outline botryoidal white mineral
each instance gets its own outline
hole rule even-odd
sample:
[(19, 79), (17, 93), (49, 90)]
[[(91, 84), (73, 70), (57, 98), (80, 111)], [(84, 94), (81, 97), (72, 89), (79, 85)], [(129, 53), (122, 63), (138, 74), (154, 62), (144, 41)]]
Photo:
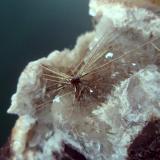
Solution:
[[(41, 86), (40, 75), (42, 71), (40, 64), (50, 64), (62, 69), (65, 74), (66, 68), (70, 68), (78, 63), (86, 52), (87, 48), (91, 50), (96, 46), (97, 41), (101, 41), (101, 37), (103, 36), (102, 46), (109, 44), (109, 35), (114, 39), (110, 45), (111, 51), (108, 51), (104, 58), (111, 60), (118, 57), (118, 54), (125, 53), (129, 50), (133, 50), (143, 43), (160, 36), (160, 18), (154, 13), (144, 8), (126, 6), (122, 3), (111, 3), (107, 1), (90, 0), (89, 14), (97, 21), (95, 31), (86, 33), (78, 38), (76, 46), (73, 50), (55, 51), (51, 53), (46, 57), (30, 63), (26, 66), (19, 79), (17, 87), (17, 91), (12, 97), (12, 103), (7, 113), (17, 114), (19, 117), (12, 131), (11, 140), (11, 148), (13, 153), (11, 159), (16, 160), (53, 160), (65, 156), (75, 158), (64, 149), (66, 144), (84, 156), (82, 159), (95, 160), (124, 160), (127, 156), (127, 149), (132, 140), (152, 117), (160, 118), (160, 74), (159, 70), (160, 58), (160, 51), (158, 47), (160, 44), (160, 40), (149, 43), (136, 50), (132, 53), (117, 60), (116, 64), (112, 66), (113, 71), (110, 75), (111, 79), (117, 82), (110, 85), (106, 79), (104, 86), (112, 86), (106, 96), (101, 103), (95, 101), (88, 107), (85, 103), (80, 106), (73, 105), (73, 95), (68, 95), (61, 97), (54, 95), (52, 104), (46, 105), (40, 112), (36, 113), (35, 107), (33, 101), (42, 97), (45, 93), (45, 89)], [(119, 66), (117, 70), (113, 69), (117, 65)], [(89, 91), (94, 93), (94, 90)], [(104, 74), (104, 72), (98, 74)]]

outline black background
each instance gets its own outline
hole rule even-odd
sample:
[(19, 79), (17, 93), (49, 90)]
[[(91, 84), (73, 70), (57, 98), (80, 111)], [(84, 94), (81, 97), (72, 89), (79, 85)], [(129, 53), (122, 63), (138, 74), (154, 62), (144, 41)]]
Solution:
[(7, 109), (10, 105), (11, 101), (10, 99), (12, 94), (16, 91), (16, 87), (19, 75), (27, 64), (29, 62), (48, 55), (52, 51), (56, 49), (61, 50), (64, 48), (71, 48), (74, 46), (77, 36), (91, 29), (91, 21), (88, 15), (88, 0), (0, 0), (0, 145), (5, 143), (9, 135), (17, 117), (18, 116), (6, 114)]

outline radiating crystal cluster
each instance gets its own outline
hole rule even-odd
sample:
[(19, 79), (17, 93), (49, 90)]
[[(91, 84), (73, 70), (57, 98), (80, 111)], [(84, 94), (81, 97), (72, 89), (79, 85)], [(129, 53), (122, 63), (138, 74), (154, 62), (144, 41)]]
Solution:
[[(113, 3), (109, 1), (95, 0), (91, 0), (89, 4), (89, 12), (96, 23), (94, 31), (86, 33), (78, 38), (75, 48), (72, 50), (66, 49), (62, 51), (55, 51), (51, 53), (46, 57), (40, 59), (29, 63), (20, 76), (17, 87), (17, 91), (12, 97), (12, 103), (7, 113), (17, 114), (19, 117), (12, 131), (11, 144), (12, 155), (11, 159), (16, 160), (62, 160), (66, 159), (85, 160), (125, 160), (127, 156), (127, 149), (133, 140), (151, 118), (160, 118), (160, 74), (159, 70), (160, 60), (160, 40), (157, 38), (160, 37), (160, 18), (156, 14), (149, 10), (124, 3)], [(109, 62), (113, 60), (113, 65), (106, 66), (103, 73), (100, 69), (96, 77), (92, 77), (90, 83), (94, 83), (94, 78), (103, 77), (103, 83), (100, 83), (96, 89), (99, 94), (106, 97), (99, 101), (94, 100), (92, 104), (88, 105), (82, 101), (80, 105), (75, 105), (74, 98), (74, 94), (62, 96), (54, 95), (52, 103), (42, 105), (42, 109), (39, 111), (36, 110), (36, 104), (40, 102), (46, 94), (44, 85), (41, 80), (42, 69), (40, 64), (47, 64), (55, 67), (67, 74), (69, 68), (71, 68), (81, 61), (82, 57), (88, 54), (92, 54), (93, 49), (97, 45), (109, 48), (104, 57), (101, 58), (101, 62), (107, 59)], [(91, 93), (96, 91), (90, 89)], [(91, 52), (85, 52), (89, 49)], [(84, 63), (88, 60), (84, 59)]]

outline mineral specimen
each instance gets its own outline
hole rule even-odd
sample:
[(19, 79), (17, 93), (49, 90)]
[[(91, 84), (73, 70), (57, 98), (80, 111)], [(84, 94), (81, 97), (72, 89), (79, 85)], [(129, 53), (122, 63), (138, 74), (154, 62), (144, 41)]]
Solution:
[(122, 1), (120, 3), (102, 0), (91, 0), (89, 12), (96, 23), (95, 30), (87, 33), (79, 37), (73, 50), (54, 51), (46, 57), (40, 59), (29, 63), (21, 74), (17, 87), (17, 91), (12, 97), (12, 103), (7, 113), (17, 114), (19, 117), (12, 131), (10, 146), (12, 153), (10, 159), (17, 160), (65, 160), (69, 159), (73, 160), (123, 160), (127, 158), (127, 154), (131, 155), (132, 146), (130, 146), (134, 139), (148, 122), (154, 118), (156, 119), (160, 118), (160, 74), (159, 70), (160, 64), (160, 18), (156, 13), (151, 10)]

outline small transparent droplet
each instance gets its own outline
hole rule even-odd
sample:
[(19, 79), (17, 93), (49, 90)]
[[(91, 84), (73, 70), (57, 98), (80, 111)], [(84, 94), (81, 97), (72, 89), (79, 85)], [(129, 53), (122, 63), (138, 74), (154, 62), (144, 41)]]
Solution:
[(136, 66), (136, 63), (132, 63), (132, 66)]
[(93, 93), (93, 91), (94, 90), (90, 89), (90, 93)]
[(105, 56), (106, 59), (111, 58), (113, 57), (113, 53), (112, 52), (108, 52)]
[(57, 96), (53, 99), (53, 102), (55, 102), (59, 103), (60, 102), (60, 98), (61, 97)]

